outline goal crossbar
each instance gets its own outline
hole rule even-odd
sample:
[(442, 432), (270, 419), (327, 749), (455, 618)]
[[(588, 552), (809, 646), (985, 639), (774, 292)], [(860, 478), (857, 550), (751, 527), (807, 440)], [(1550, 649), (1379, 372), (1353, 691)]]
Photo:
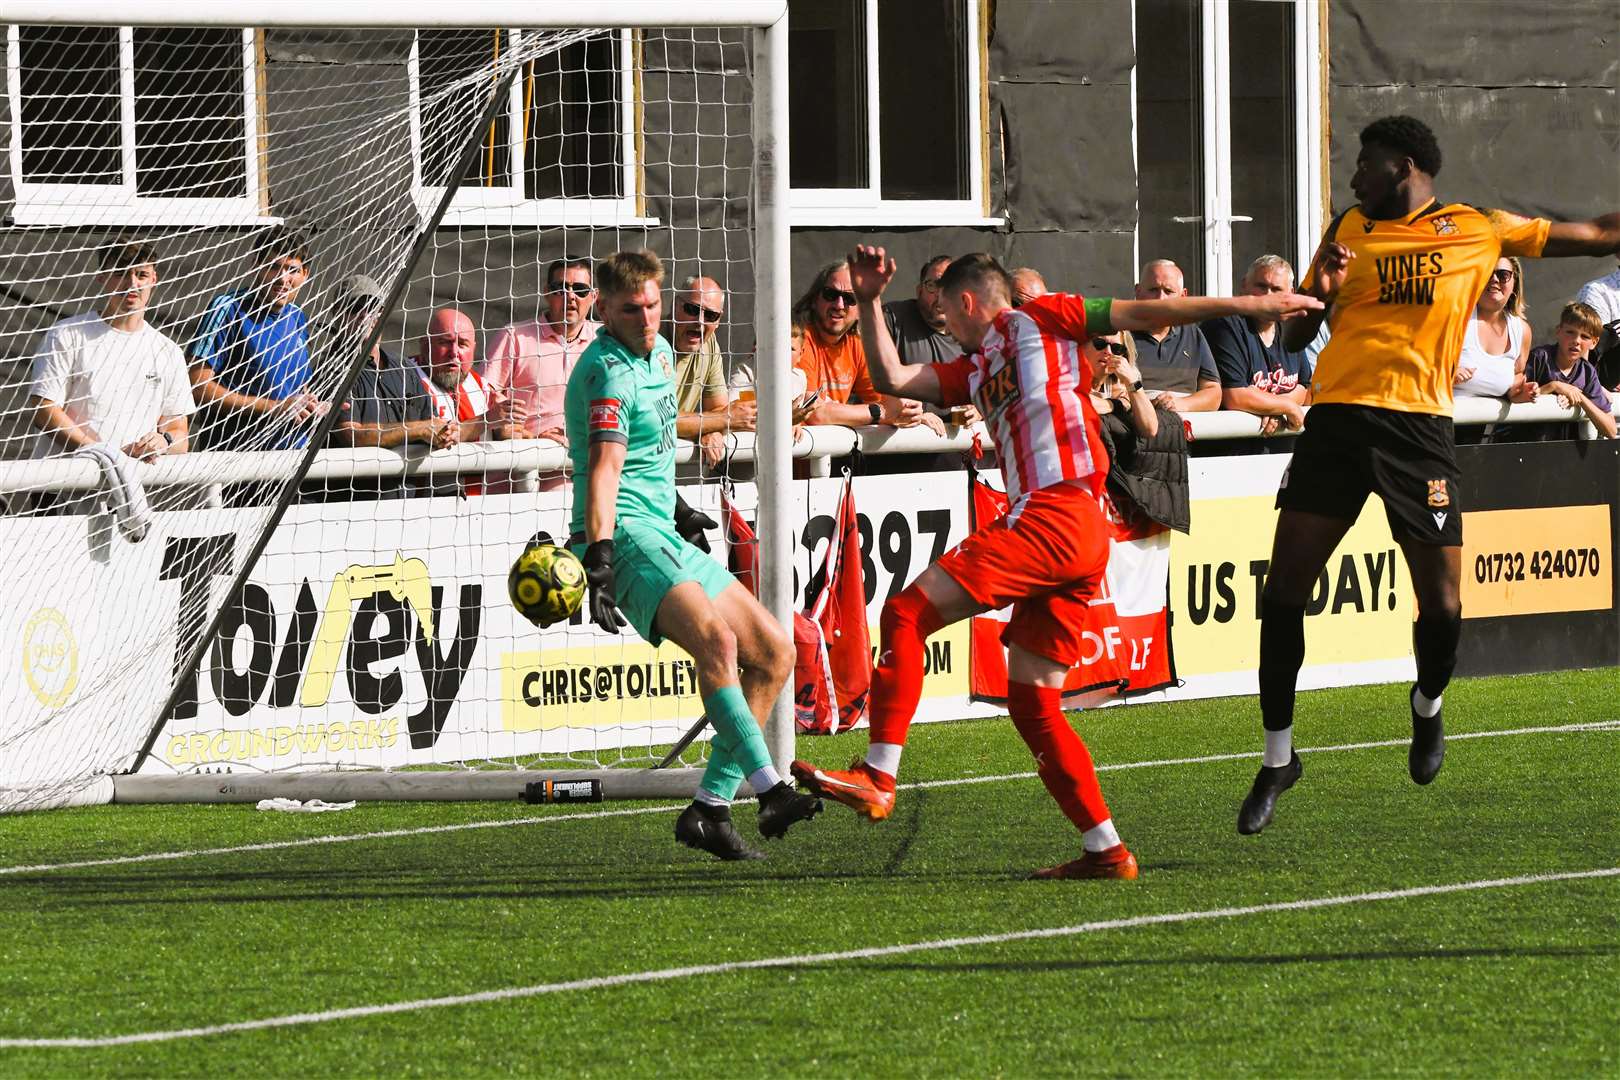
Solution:
[(229, 0), (129, 0), (116, 6), (78, 0), (17, 0), (6, 5), (4, 21), (22, 24), (295, 28), (490, 28), (516, 26), (562, 29), (607, 27), (648, 28), (675, 25), (695, 27), (772, 27), (787, 16), (787, 0), (705, 0), (700, 5), (678, 0), (595, 0), (588, 4), (502, 0), (460, 0), (452, 5), (432, 0), (391, 0), (386, 4), (335, 4), (325, 0), (277, 0), (273, 3), (234, 3)]

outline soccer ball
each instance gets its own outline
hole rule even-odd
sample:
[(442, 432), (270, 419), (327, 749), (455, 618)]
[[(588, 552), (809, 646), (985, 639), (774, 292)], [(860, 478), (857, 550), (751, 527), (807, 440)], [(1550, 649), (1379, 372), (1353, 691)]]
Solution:
[(527, 619), (538, 626), (545, 627), (568, 618), (580, 609), (586, 591), (586, 574), (580, 561), (569, 549), (547, 542), (531, 541), (512, 566), (508, 581), (509, 595), (514, 608)]

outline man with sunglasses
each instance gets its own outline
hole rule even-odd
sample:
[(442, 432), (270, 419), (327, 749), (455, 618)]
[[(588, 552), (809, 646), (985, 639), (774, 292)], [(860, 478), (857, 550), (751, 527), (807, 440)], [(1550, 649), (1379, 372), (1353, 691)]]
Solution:
[(1189, 323), (1228, 314), (1275, 318), (1322, 307), (1320, 301), (1295, 295), (1132, 301), (1050, 294), (1014, 309), (1011, 277), (992, 256), (980, 253), (955, 259), (941, 279), (948, 328), (966, 352), (954, 361), (923, 366), (903, 366), (875, 308), (896, 267), (881, 248), (861, 246), (849, 258), (875, 384), (884, 391), (948, 405), (976, 403), (994, 440), (1010, 503), (1008, 514), (982, 526), (884, 605), (880, 621), (882, 641), (872, 689), (869, 750), (847, 770), (826, 770), (795, 760), (792, 773), (810, 792), (844, 803), (873, 821), (892, 813), (902, 748), (921, 695), (926, 639), (934, 632), (977, 613), (1013, 606), (1003, 641), (1008, 646), (1009, 708), (1013, 723), (1037, 759), (1039, 777), (1081, 835), (1082, 857), (1036, 872), (1042, 878), (1135, 879), (1138, 867), (1112, 823), (1088, 750), (1063, 715), (1060, 696), (1068, 671), (1085, 655), (1084, 614), (1104, 578), (1108, 554), (1108, 529), (1098, 504), (1109, 467), (1090, 393), (1093, 375), (1081, 343), (1119, 331)]
[(730, 401), (725, 368), (716, 333), (725, 313), (726, 295), (719, 283), (710, 277), (690, 277), (674, 300), (669, 339), (675, 353), (675, 373), (677, 404), (676, 433), (681, 438), (698, 440), (705, 471), (715, 468), (724, 457), (726, 431), (754, 431), (756, 406), (753, 401)]
[[(856, 295), (851, 291), (849, 265), (842, 260), (822, 266), (811, 284), (792, 309), (793, 320), (804, 328), (804, 339), (796, 365), (806, 378), (806, 392), (817, 395), (818, 403), (805, 419), (808, 424), (856, 428), (874, 425), (908, 427), (923, 423), (927, 414), (919, 402), (886, 397), (873, 388), (856, 315)], [(929, 418), (937, 426), (938, 418)]]
[[(597, 297), (590, 259), (564, 257), (550, 264), (546, 273), (545, 317), (509, 325), (497, 334), (487, 353), (484, 377), (493, 399), (492, 418), (497, 424), (514, 424), (529, 438), (547, 438), (565, 445), (564, 392), (572, 368), (596, 336), (600, 324), (590, 318)], [(562, 486), (562, 473), (541, 478), (543, 489)]]

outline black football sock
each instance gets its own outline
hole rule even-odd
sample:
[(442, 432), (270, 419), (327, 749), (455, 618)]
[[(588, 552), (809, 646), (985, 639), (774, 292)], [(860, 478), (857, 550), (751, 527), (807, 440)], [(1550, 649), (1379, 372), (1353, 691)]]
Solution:
[(1305, 610), (1303, 606), (1283, 604), (1267, 598), (1263, 600), (1258, 676), (1262, 717), (1266, 731), (1284, 732), (1292, 726), (1297, 679), (1305, 654), (1304, 625)]
[(1420, 614), (1414, 624), (1413, 639), (1416, 661), (1418, 690), (1426, 699), (1438, 700), (1448, 685), (1456, 665), (1458, 645), (1462, 627), (1460, 613), (1441, 614)]

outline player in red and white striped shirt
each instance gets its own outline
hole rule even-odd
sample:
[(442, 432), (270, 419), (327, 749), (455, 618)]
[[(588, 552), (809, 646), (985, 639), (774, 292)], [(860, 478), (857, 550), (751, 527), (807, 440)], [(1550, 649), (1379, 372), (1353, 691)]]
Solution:
[(802, 786), (880, 821), (893, 810), (897, 769), (909, 724), (920, 700), (926, 637), (960, 619), (1011, 605), (1014, 611), (1002, 639), (1008, 647), (1009, 713), (1037, 759), (1039, 777), (1082, 835), (1082, 857), (1035, 873), (1049, 878), (1135, 878), (1138, 865), (1114, 829), (1088, 750), (1062, 714), (1060, 696), (1066, 673), (1081, 657), (1082, 618), (1107, 568), (1107, 531), (1098, 503), (1108, 469), (1097, 416), (1089, 401), (1092, 373), (1080, 343), (1119, 330), (1145, 330), (1235, 314), (1274, 320), (1321, 308), (1319, 302), (1296, 294), (1131, 301), (1048, 294), (1014, 309), (1009, 275), (991, 255), (973, 254), (956, 259), (941, 278), (941, 299), (950, 333), (965, 350), (957, 360), (922, 366), (903, 366), (876, 306), (896, 267), (881, 248), (860, 246), (848, 261), (860, 308), (863, 342), (873, 383), (883, 392), (948, 406), (975, 404), (995, 441), (1011, 503), (1007, 515), (971, 534), (884, 606), (881, 618), (882, 650), (872, 686), (869, 752), (847, 770), (824, 770), (797, 760), (792, 771)]

